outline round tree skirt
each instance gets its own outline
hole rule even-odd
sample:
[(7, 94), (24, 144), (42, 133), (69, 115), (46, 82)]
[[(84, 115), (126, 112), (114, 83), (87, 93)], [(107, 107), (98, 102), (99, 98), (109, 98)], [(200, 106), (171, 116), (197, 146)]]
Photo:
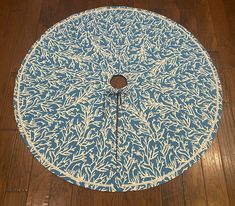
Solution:
[(15, 117), (20, 131), (25, 142), (36, 159), (49, 170), (69, 182), (87, 188), (103, 191), (129, 191), (146, 189), (169, 181), (182, 173), (199, 159), (212, 142), (217, 130), (222, 110), (222, 100), (221, 87), (217, 72), (208, 54), (199, 42), (185, 28), (165, 17), (149, 11), (125, 7), (104, 7), (75, 14), (58, 23), (48, 30), (33, 46), (25, 58), (18, 73), (14, 94)]

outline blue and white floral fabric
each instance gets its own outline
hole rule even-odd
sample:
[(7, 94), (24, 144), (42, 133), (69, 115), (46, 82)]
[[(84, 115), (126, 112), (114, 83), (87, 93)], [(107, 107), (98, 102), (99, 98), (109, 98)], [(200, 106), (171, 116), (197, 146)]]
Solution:
[[(55, 174), (74, 184), (91, 189), (103, 191), (126, 191), (146, 189), (166, 182), (179, 175), (199, 159), (204, 151), (209, 147), (216, 133), (222, 109), (222, 100), (221, 87), (217, 72), (204, 48), (185, 28), (163, 16), (148, 11), (125, 7), (105, 7), (87, 11), (73, 15), (53, 26), (35, 43), (25, 58), (18, 73), (14, 94), (14, 104), (16, 120), (23, 138), (30, 150), (38, 161)], [(110, 84), (111, 76), (120, 74), (127, 78), (128, 85), (119, 91), (115, 90)], [(121, 98), (117, 117), (116, 92), (120, 92)]]

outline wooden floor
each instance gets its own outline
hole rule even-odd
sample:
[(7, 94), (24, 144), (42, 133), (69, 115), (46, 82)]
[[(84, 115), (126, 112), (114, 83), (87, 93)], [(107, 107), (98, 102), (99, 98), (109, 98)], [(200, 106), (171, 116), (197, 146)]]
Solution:
[[(119, 1), (107, 0), (0, 0), (0, 7), (0, 205), (19, 206), (28, 205), (72, 206), (129, 205), (137, 206), (144, 205), (182, 206), (189, 205), (201, 206), (208, 205), (216, 205), (220, 206), (235, 205), (235, 95), (235, 0), (229, 0), (152, 0), (126, 0)], [(12, 99), (15, 78), (21, 62), (27, 51), (36, 39), (48, 28), (60, 20), (74, 13), (85, 10), (106, 5), (123, 5), (147, 9), (164, 15), (181, 24), (194, 34), (211, 54), (220, 76), (223, 88), (223, 113), (217, 137), (208, 151), (203, 155), (202, 159), (182, 175), (161, 186), (138, 192), (116, 193), (97, 192), (85, 189), (72, 185), (53, 175), (39, 164), (32, 156), (26, 148), (19, 135), (13, 114)]]

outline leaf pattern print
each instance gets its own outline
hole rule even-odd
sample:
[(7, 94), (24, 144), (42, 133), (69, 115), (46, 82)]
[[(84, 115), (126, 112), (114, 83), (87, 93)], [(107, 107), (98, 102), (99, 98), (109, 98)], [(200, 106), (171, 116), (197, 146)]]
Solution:
[[(26, 56), (18, 73), (14, 93), (14, 106), (16, 120), (22, 136), (27, 146), (38, 161), (49, 170), (69, 182), (83, 187), (101, 191), (120, 192), (145, 189), (164, 183), (181, 174), (201, 157), (204, 151), (209, 147), (215, 136), (222, 111), (222, 91), (217, 72), (208, 54), (200, 43), (185, 28), (165, 17), (149, 11), (126, 7), (103, 7), (73, 15), (53, 26), (34, 44)], [(111, 76), (118, 74), (122, 75), (127, 79), (128, 85), (119, 91), (110, 85)], [(116, 133), (116, 92), (121, 92), (122, 96), (120, 103), (118, 118), (118, 137)]]

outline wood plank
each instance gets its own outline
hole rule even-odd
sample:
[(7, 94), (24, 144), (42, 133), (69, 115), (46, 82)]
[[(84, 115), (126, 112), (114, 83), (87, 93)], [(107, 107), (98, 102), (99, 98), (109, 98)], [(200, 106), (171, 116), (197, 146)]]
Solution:
[(60, 0), (59, 2), (57, 11), (55, 17), (55, 21), (57, 22), (75, 13), (77, 13), (88, 9), (87, 5), (87, 1), (83, 1), (82, 3), (78, 3), (77, 0), (72, 0), (68, 1), (64, 0)]
[[(1, 70), (0, 71), (0, 95), (1, 97), (5, 97), (6, 90), (8, 86), (7, 84), (10, 78), (9, 78), (11, 71), (11, 63), (12, 61), (11, 56), (14, 50), (16, 42), (18, 41), (17, 39), (18, 33), (19, 33), (21, 29), (21, 25), (23, 22), (23, 20), (20, 12), (13, 12), (11, 13), (10, 13), (7, 20), (7, 24), (3, 30), (2, 33), (0, 40), (0, 54), (1, 58), (0, 65)], [(3, 105), (5, 101), (4, 98), (0, 103), (0, 116), (2, 113), (3, 109)]]
[(231, 205), (235, 205), (235, 188), (234, 184), (235, 180), (235, 158), (234, 151), (235, 153), (234, 145), (235, 133), (234, 129), (235, 103), (235, 98), (234, 94), (235, 86), (235, 70), (234, 72), (235, 64), (235, 60), (234, 56), (235, 52), (233, 43), (234, 39), (230, 29), (223, 1), (221, 0), (208, 0), (212, 17), (213, 20), (219, 47), (220, 47), (219, 56), (221, 61), (220, 63), (225, 75), (226, 84), (227, 86), (227, 93), (229, 93), (230, 102), (223, 105), (223, 114), (221, 120), (220, 126), (218, 132), (219, 141), (225, 176), (226, 177), (227, 187), (230, 203)]
[(230, 205), (226, 186), (226, 182), (221, 158), (220, 154), (220, 150), (218, 141), (218, 137), (213, 141), (212, 145), (206, 152), (202, 157), (202, 161), (204, 178), (208, 205), (221, 205), (226, 206)]
[(10, 72), (10, 78), (7, 84), (8, 85), (5, 93), (3, 101), (4, 101), (3, 105), (3, 109), (2, 114), (0, 118), (0, 130), (7, 129), (17, 129), (17, 125), (15, 120), (13, 104), (13, 96), (15, 83), (15, 79), (17, 74), (16, 72), (12, 72), (11, 74)]
[[(40, 15), (39, 20), (39, 25), (41, 25), (46, 28), (49, 28), (57, 22), (56, 16), (58, 15), (58, 7), (60, 0), (52, 0), (48, 1), (46, 0), (42, 0), (41, 5)], [(39, 38), (41, 34), (40, 34), (36, 36)]]
[(1, 9), (0, 12), (0, 39), (2, 38), (5, 30), (7, 26), (8, 20), (7, 22), (9, 15), (9, 9), (7, 8), (5, 9)]
[(235, 205), (235, 153), (235, 129), (234, 124), (235, 126), (234, 116), (232, 112), (232, 110), (230, 106), (230, 103), (224, 103), (223, 108), (223, 114), (221, 119), (220, 126), (218, 132), (218, 137), (220, 148), (223, 164), (225, 176), (226, 178), (227, 188), (230, 200), (231, 205)]
[(50, 172), (46, 169), (35, 159), (33, 161), (33, 165), (31, 174), (29, 187), (28, 191), (27, 202), (27, 206), (42, 205), (44, 206), (49, 205), (49, 196), (51, 183), (52, 173)]
[[(223, 69), (226, 81), (226, 85), (228, 85), (225, 87), (229, 88), (227, 90), (228, 95), (227, 93), (228, 97), (229, 96), (231, 111), (233, 114), (234, 117), (235, 115), (235, 97), (234, 93), (235, 89), (235, 63), (233, 68), (227, 68), (223, 67)], [(220, 56), (221, 58), (221, 53)]]
[(134, 0), (110, 0), (108, 1), (112, 4), (110, 5), (117, 6), (126, 6), (133, 7)]
[(230, 155), (228, 156), (224, 156), (222, 157), (223, 161), (223, 163), (226, 179), (227, 189), (229, 197), (230, 204), (231, 206), (235, 205), (235, 184), (234, 186), (235, 178), (235, 155)]
[(27, 148), (20, 135), (21, 134), (17, 134), (16, 138), (15, 147), (14, 152), (13, 150), (12, 160), (10, 164), (9, 174), (6, 191), (14, 192), (21, 191), (26, 191), (28, 190), (30, 174), (31, 174), (32, 160), (32, 156)]
[(30, 2), (30, 0), (23, 0), (25, 1), (17, 0), (8, 0), (7, 3), (7, 5), (10, 11), (13, 12), (25, 12), (27, 8), (27, 6)]
[(162, 185), (161, 186), (162, 204), (164, 206), (177, 206), (177, 205), (181, 206), (185, 205), (183, 184), (182, 175), (179, 176), (166, 183)]
[(159, 185), (158, 187), (156, 187), (149, 189), (141, 191), (142, 197), (145, 201), (145, 205), (156, 206), (160, 206), (162, 205), (161, 188)]
[(82, 188), (74, 185), (73, 188), (71, 203), (71, 206), (84, 206), (84, 205), (88, 206), (92, 206), (96, 205), (96, 202), (94, 200), (94, 196), (97, 191), (93, 191), (89, 189)]
[(189, 30), (197, 39), (199, 35), (198, 32), (197, 21), (194, 13), (192, 9), (182, 9), (180, 12), (181, 16), (180, 17), (180, 24), (182, 25), (188, 30)]
[(94, 201), (98, 206), (107, 205), (117, 206), (122, 205), (131, 205), (130, 201), (127, 200), (126, 195), (125, 193), (117, 193), (101, 192), (95, 192), (94, 199)]
[(179, 7), (181, 16), (180, 23), (190, 31), (208, 51), (217, 51), (217, 47), (218, 47), (213, 24), (211, 16), (209, 11), (209, 7), (207, 1), (203, 0), (196, 1), (178, 0), (177, 0), (177, 4)]
[(11, 158), (13, 153), (13, 150), (15, 142), (16, 136), (16, 132), (12, 132), (0, 131), (0, 204), (1, 206), (4, 199), (4, 196), (7, 183), (8, 173), (10, 166), (9, 162), (11, 162)]
[(227, 81), (225, 75), (224, 69), (221, 64), (220, 55), (219, 57), (219, 52), (209, 52), (210, 56), (212, 59), (213, 63), (215, 66), (217, 70), (221, 83), (222, 87), (223, 101), (225, 103), (230, 102), (231, 100), (231, 94), (230, 89), (227, 84)]
[(91, 0), (87, 0), (87, 4), (85, 9), (84, 10), (92, 9), (100, 7), (109, 6), (113, 6), (113, 3), (109, 0), (103, 0), (97, 1)]
[(161, 188), (159, 187), (155, 187), (153, 188), (147, 189), (142, 191), (128, 192), (125, 195), (125, 201), (123, 205), (128, 204), (132, 206), (142, 206), (146, 205), (151, 206), (160, 206), (162, 205), (161, 196)]
[(49, 205), (52, 206), (70, 206), (71, 202), (72, 192), (72, 184), (71, 184), (67, 182), (61, 178), (54, 175), (53, 175), (51, 184), (50, 189), (50, 194)]
[[(223, 0), (224, 5), (225, 9), (226, 17), (227, 15), (227, 20), (229, 25), (230, 31), (232, 36), (235, 36), (235, 2), (232, 0)], [(233, 47), (235, 44), (235, 40), (233, 37), (232, 41), (233, 39)]]
[(229, 89), (229, 93), (231, 98), (231, 103), (230, 105), (232, 109), (233, 115), (235, 115), (235, 97), (234, 93), (235, 87), (235, 83), (234, 79), (235, 75), (235, 57), (234, 59), (235, 51), (234, 38), (231, 32), (228, 21), (227, 16), (224, 5), (224, 2), (221, 0), (216, 0), (214, 1), (208, 0), (210, 8), (210, 10), (213, 20), (219, 47), (220, 48), (219, 53), (219, 54), (221, 61), (221, 65), (223, 68), (225, 75), (227, 85)]
[(227, 18), (225, 11), (223, 0), (208, 0), (210, 9), (210, 12), (212, 17), (214, 28), (219, 50), (221, 57), (221, 62), (224, 68), (234, 68), (235, 64), (234, 51), (233, 47), (231, 46), (234, 38), (231, 34)]
[(134, 0), (133, 3), (133, 7), (143, 9), (150, 10), (151, 9), (149, 4), (149, 0), (141, 1), (143, 0)]
[(4, 11), (9, 10), (9, 3), (8, 2), (10, 1), (5, 0), (1, 0), (0, 3), (0, 11)]
[(162, 0), (153, 1), (149, 0), (151, 1), (148, 1), (148, 10), (150, 10), (162, 15), (171, 19), (177, 22), (181, 21), (180, 20), (180, 12), (175, 0), (168, 1), (166, 2)]
[(3, 47), (6, 42), (7, 46), (4, 47), (3, 54), (1, 55), (1, 49), (0, 54), (2, 58), (3, 58), (0, 63), (0, 67), (3, 68), (0, 72), (0, 85), (1, 93), (4, 98), (0, 105), (1, 116), (0, 123), (0, 129), (16, 129), (17, 127), (15, 123), (12, 104), (13, 91), (14, 87), (16, 73), (10, 73), (13, 71), (17, 72), (18, 68), (19, 68), (22, 61), (28, 50), (31, 46), (35, 40), (36, 33), (37, 19), (39, 15), (40, 7), (40, 1), (32, 1), (25, 6), (25, 10), (18, 10), (10, 13), (9, 24), (12, 28), (6, 28), (6, 32), (3, 38)]
[[(15, 68), (15, 72), (17, 70), (16, 67), (18, 68), (25, 54), (21, 53), (17, 51), (23, 49), (26, 42), (30, 40), (29, 36), (32, 35), (32, 31), (30, 30), (30, 26), (33, 27), (35, 26), (34, 22), (32, 21), (34, 16), (37, 16), (32, 6), (33, 2), (41, 2), (39, 1), (31, 1), (31, 4), (27, 1), (21, 1), (20, 6), (14, 9), (12, 5), (10, 6), (7, 18), (3, 20), (5, 21), (4, 27), (1, 32), (0, 45), (0, 53), (1, 57), (0, 68), (1, 68), (0, 73), (0, 95), (4, 98), (7, 86), (7, 82), (9, 81), (11, 70), (12, 72), (12, 67)], [(2, 105), (4, 101), (0, 101), (0, 114), (3, 110), (3, 105)], [(20, 54), (20, 60), (16, 54)], [(30, 13), (33, 17), (29, 16)]]
[(146, 206), (144, 205), (152, 206), (152, 205), (156, 206), (160, 206), (162, 205), (161, 198), (161, 194), (160, 187), (155, 187), (153, 188), (152, 188), (140, 191), (134, 191), (122, 193), (116, 193), (100, 192), (94, 191), (94, 199), (95, 205), (99, 206), (108, 205), (117, 206), (121, 205), (132, 206)]
[(166, 16), (174, 21), (179, 23), (180, 21), (180, 16), (181, 16), (179, 8), (175, 0), (173, 0), (164, 4), (162, 5), (164, 5), (163, 8), (166, 12)]
[(176, 2), (180, 12), (180, 19), (179, 23), (192, 33), (196, 38), (199, 38), (198, 25), (196, 17), (194, 3), (190, 1), (184, 0), (176, 0)]
[[(215, 34), (214, 27), (210, 13), (208, 2), (207, 0), (197, 0), (199, 1), (194, 1), (195, 8), (194, 12), (196, 16), (197, 21), (198, 33), (198, 38), (199, 40), (206, 49), (208, 51), (217, 51), (217, 46), (218, 48), (217, 41)], [(190, 4), (192, 3), (191, 1)]]
[(183, 183), (184, 187), (185, 205), (188, 206), (196, 206), (200, 205), (201, 206), (205, 206), (207, 205), (207, 201), (205, 189), (204, 179), (202, 169), (201, 160), (200, 160), (196, 163), (186, 171), (183, 174)]
[(25, 206), (27, 194), (26, 192), (6, 192), (5, 198), (4, 201), (3, 206)]
[(201, 43), (208, 51), (217, 51), (217, 40), (216, 40), (214, 28), (212, 23), (212, 19), (209, 10), (208, 2), (204, 0), (193, 1), (181, 0), (177, 0), (177, 4), (179, 8), (181, 16), (180, 17), (180, 23), (188, 29)]
[(11, 67), (11, 71), (18, 71), (19, 68), (22, 62), (22, 61), (30, 48), (36, 40), (36, 34), (39, 16), (40, 14), (41, 4), (41, 0), (36, 0), (38, 1), (29, 1), (27, 4), (26, 9), (23, 14), (20, 14), (24, 17), (23, 19), (23, 23), (22, 23), (20, 32), (18, 33), (16, 45), (15, 43), (14, 48), (14, 52), (11, 53), (11, 59), (12, 63)]

